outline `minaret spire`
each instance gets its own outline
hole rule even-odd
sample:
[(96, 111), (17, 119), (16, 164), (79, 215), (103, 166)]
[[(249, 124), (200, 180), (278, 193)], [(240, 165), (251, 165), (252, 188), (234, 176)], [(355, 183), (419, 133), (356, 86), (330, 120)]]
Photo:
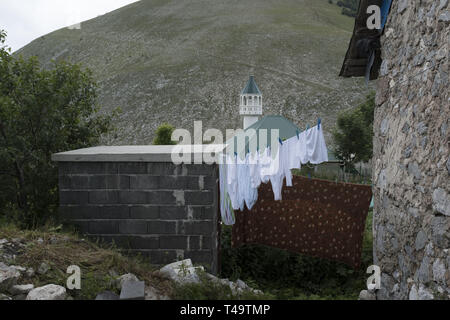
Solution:
[(246, 86), (241, 93), (240, 98), (240, 115), (244, 117), (244, 130), (245, 130), (252, 125), (257, 122), (262, 114), (262, 110), (263, 102), (262, 94), (257, 85), (253, 74), (249, 79)]

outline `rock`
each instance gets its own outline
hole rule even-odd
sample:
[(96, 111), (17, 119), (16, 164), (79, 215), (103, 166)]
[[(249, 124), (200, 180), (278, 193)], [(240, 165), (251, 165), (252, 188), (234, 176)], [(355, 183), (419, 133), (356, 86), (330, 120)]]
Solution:
[(422, 250), (425, 246), (428, 239), (426, 235), (423, 230), (420, 230), (417, 235), (415, 243), (415, 247), (417, 251)]
[(12, 298), (8, 296), (1, 293), (0, 294), (0, 301), (8, 301), (12, 300)]
[(105, 291), (97, 295), (97, 296), (95, 300), (118, 300), (121, 298), (118, 295), (114, 293), (109, 291)]
[(133, 281), (137, 282), (140, 280), (133, 274), (130, 273), (128, 274), (123, 275), (117, 279), (117, 285), (116, 283), (117, 289), (121, 290), (124, 283), (128, 281)]
[(50, 266), (45, 262), (42, 262), (37, 271), (39, 274), (44, 275), (50, 270)]
[(445, 283), (445, 278), (446, 270), (444, 261), (439, 260), (441, 259), (436, 259), (432, 266), (433, 272), (433, 280), (437, 282), (444, 283)]
[(439, 15), (438, 21), (441, 22), (449, 22), (450, 20), (450, 12), (448, 11), (447, 11), (443, 12), (443, 13)]
[(159, 292), (156, 288), (149, 286), (150, 287), (145, 287), (145, 300), (150, 301), (159, 301), (163, 300), (166, 301), (171, 300), (169, 297), (159, 293)]
[(160, 272), (164, 273), (170, 270), (184, 268), (188, 268), (193, 267), (193, 264), (191, 259), (188, 259), (181, 261), (170, 264), (160, 269)]
[(8, 243), (8, 240), (6, 239), (0, 239), (0, 246)]
[(161, 275), (162, 275), (180, 284), (195, 283), (199, 283), (200, 279), (198, 275), (198, 271), (204, 271), (204, 267), (194, 267), (190, 258), (186, 260), (182, 261), (171, 264), (164, 267), (160, 270)]
[(411, 289), (409, 296), (409, 300), (433, 300), (434, 298), (433, 294), (421, 284), (419, 287), (419, 289), (416, 288), (418, 287), (414, 284)]
[(35, 276), (35, 272), (33, 268), (30, 268), (26, 270), (25, 275), (27, 278), (31, 278)]
[(17, 295), (13, 297), (13, 300), (19, 301), (23, 301), (26, 300), (27, 294), (20, 294), (22, 295)]
[(143, 281), (125, 281), (122, 286), (122, 288), (120, 296), (120, 300), (145, 300), (145, 282)]
[(397, 13), (401, 14), (402, 13), (405, 11), (408, 6), (408, 0), (400, 0), (399, 5), (398, 3)]
[(238, 281), (237, 279), (236, 285), (243, 290), (245, 290), (249, 289), (248, 285), (243, 281), (239, 279)]
[(450, 216), (450, 197), (444, 189), (440, 188), (434, 190), (432, 197), (433, 201), (433, 209), (438, 212), (444, 215), (449, 216)]
[(30, 291), (27, 296), (26, 300), (65, 300), (66, 296), (66, 290), (64, 287), (52, 284), (41, 287), (37, 288), (36, 288)]
[(18, 295), (27, 295), (30, 291), (34, 289), (34, 285), (33, 284), (30, 284), (26, 285), (16, 285), (12, 286), (9, 290), (10, 293), (15, 296)]
[(146, 287), (145, 290), (145, 300), (150, 301), (154, 301), (159, 300), (159, 296), (156, 289), (152, 287)]
[(367, 290), (362, 290), (364, 291), (361, 291), (359, 296), (359, 300), (365, 300), (363, 301), (372, 300), (376, 300), (376, 296), (375, 293)]
[(15, 267), (13, 266), (6, 266), (5, 264), (1, 263), (0, 264), (0, 292), (7, 292), (12, 286), (16, 285), (17, 282), (21, 275), (20, 271)]
[(422, 285), (419, 287), (418, 296), (419, 300), (432, 300), (434, 299), (434, 295), (427, 289)]

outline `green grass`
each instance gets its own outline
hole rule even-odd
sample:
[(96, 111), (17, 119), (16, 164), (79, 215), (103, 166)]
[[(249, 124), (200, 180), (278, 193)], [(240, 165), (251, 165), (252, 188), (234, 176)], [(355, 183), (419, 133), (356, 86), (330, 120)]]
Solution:
[[(76, 300), (90, 300), (95, 299), (96, 295), (102, 291), (109, 290), (119, 294), (114, 281), (118, 276), (128, 273), (133, 273), (147, 284), (156, 288), (165, 295), (171, 295), (172, 289), (172, 283), (155, 273), (156, 268), (146, 260), (138, 256), (124, 256), (115, 246), (102, 244), (87, 240), (74, 233), (53, 228), (42, 228), (38, 230), (21, 230), (11, 224), (3, 223), (0, 226), (0, 239), (19, 239), (27, 245), (20, 251), (15, 260), (7, 262), (17, 265), (37, 270), (43, 261), (50, 266), (50, 270), (43, 275), (37, 273), (31, 280), (35, 287), (51, 284), (66, 286), (66, 281), (69, 276), (66, 272), (69, 266), (76, 265), (81, 268), (82, 285), (81, 290), (68, 290), (68, 294)], [(30, 284), (30, 279), (22, 279), (23, 284)], [(42, 243), (38, 243), (38, 239), (42, 239)]]

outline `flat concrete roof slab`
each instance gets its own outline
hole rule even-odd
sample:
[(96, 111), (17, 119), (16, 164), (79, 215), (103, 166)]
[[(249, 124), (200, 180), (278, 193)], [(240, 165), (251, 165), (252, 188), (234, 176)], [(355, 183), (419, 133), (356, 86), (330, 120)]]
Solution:
[(102, 146), (71, 151), (67, 152), (59, 153), (52, 155), (52, 160), (56, 162), (172, 162), (172, 153), (181, 152), (180, 146), (184, 148), (183, 151), (192, 155), (198, 154), (219, 153), (225, 148), (225, 145), (178, 145), (176, 146)]

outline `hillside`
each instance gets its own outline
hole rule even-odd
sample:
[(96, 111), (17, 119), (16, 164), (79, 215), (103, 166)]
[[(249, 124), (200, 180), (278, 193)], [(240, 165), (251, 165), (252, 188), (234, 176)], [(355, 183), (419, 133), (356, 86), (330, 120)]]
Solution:
[(119, 129), (115, 136), (105, 137), (105, 144), (150, 144), (155, 130), (162, 122), (169, 122), (179, 128), (191, 129), (195, 120), (203, 120), (204, 126), (222, 129), (242, 126), (238, 108), (239, 94), (250, 74), (254, 74), (265, 99), (264, 114), (281, 114), (293, 120), (302, 128), (315, 123), (320, 116), (324, 119), (325, 129), (329, 130), (334, 126), (338, 111), (352, 107), (363, 98), (368, 90), (361, 79), (340, 79), (338, 75), (351, 35), (354, 20), (341, 14), (341, 8), (324, 0), (272, 0), (262, 1), (240, 0), (202, 0), (182, 1), (144, 0), (83, 23), (81, 30), (62, 29), (37, 39), (16, 53), (36, 57), (47, 67), (52, 59), (79, 62), (92, 69), (100, 85), (100, 103), (104, 113), (119, 107), (124, 110), (117, 125)]

